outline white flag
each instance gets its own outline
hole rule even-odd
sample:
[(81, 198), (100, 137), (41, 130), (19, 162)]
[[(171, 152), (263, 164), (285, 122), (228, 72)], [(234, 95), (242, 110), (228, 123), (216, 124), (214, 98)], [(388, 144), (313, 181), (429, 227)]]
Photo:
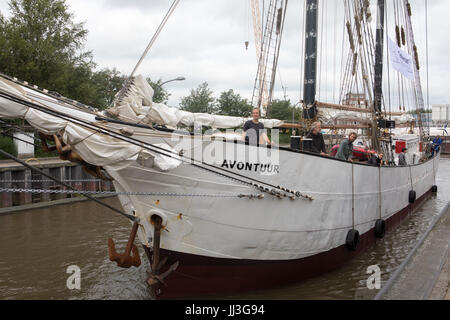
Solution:
[(388, 44), (391, 63), (394, 69), (403, 74), (406, 78), (411, 80), (415, 80), (414, 70), (412, 57), (398, 47), (396, 43), (389, 38), (388, 39)]

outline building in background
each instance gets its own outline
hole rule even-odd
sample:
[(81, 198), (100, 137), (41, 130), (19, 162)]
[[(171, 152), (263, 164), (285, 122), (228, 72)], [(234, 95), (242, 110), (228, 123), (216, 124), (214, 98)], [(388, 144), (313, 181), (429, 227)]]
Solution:
[(343, 102), (344, 105), (355, 106), (367, 108), (368, 106), (368, 101), (367, 101), (364, 93), (347, 93)]
[[(429, 127), (433, 126), (432, 115), (432, 113), (421, 113), (421, 117), (423, 126), (425, 126)], [(412, 114), (415, 120), (416, 126), (417, 127), (419, 126), (418, 119), (418, 115), (416, 114)]]
[(432, 108), (432, 120), (434, 125), (444, 125), (449, 123), (450, 121), (450, 104), (445, 104), (447, 105), (433, 105)]

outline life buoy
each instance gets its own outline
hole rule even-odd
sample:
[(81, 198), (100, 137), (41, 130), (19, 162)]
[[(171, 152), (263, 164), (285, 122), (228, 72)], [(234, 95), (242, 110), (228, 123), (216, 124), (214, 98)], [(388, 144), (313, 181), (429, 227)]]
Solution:
[(409, 203), (412, 204), (415, 202), (416, 198), (416, 192), (413, 190), (412, 189), (409, 193)]
[(386, 229), (386, 224), (384, 220), (383, 219), (379, 219), (376, 221), (375, 228), (375, 233), (376, 237), (380, 239), (384, 238)]
[(437, 193), (438, 188), (437, 185), (433, 185), (432, 188), (432, 193)]
[(359, 233), (357, 230), (353, 229), (349, 231), (346, 238), (346, 245), (348, 249), (354, 251), (357, 249), (359, 242)]

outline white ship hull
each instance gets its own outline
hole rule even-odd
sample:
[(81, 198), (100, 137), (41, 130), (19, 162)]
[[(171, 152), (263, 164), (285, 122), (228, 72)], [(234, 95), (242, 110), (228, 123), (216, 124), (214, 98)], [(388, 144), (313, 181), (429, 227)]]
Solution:
[[(301, 192), (312, 197), (313, 201), (298, 197), (294, 200), (265, 194), (263, 199), (230, 197), (234, 195), (261, 193), (257, 189), (209, 171), (183, 163), (176, 169), (166, 172), (140, 165), (136, 163), (120, 170), (107, 167), (108, 173), (114, 177), (116, 189), (122, 191), (177, 194), (179, 197), (136, 195), (119, 197), (126, 209), (131, 203), (137, 215), (147, 220), (156, 212), (164, 218), (163, 223), (169, 232), (162, 232), (161, 247), (168, 250), (220, 258), (263, 260), (286, 260), (299, 259), (330, 250), (344, 244), (348, 231), (355, 228), (361, 235), (372, 229), (378, 219), (386, 220), (409, 205), (409, 191), (414, 190), (419, 198), (432, 188), (439, 157), (419, 165), (407, 167), (372, 167), (304, 153), (279, 150), (280, 163), (278, 173), (273, 165), (271, 175), (255, 172), (255, 166), (238, 170), (238, 163), (249, 163), (243, 159), (246, 152), (256, 152), (257, 147), (220, 141), (206, 142), (197, 149), (212, 144), (235, 148), (235, 154), (229, 152), (219, 161), (225, 169), (274, 185)], [(141, 240), (145, 245), (153, 235), (140, 233)], [(182, 196), (196, 193), (200, 196)], [(229, 168), (236, 161), (233, 169)]]
[[(184, 195), (193, 193), (200, 196), (119, 196), (122, 206), (131, 212), (133, 208), (143, 220), (150, 221), (151, 215), (156, 214), (162, 217), (165, 228), (161, 234), (161, 247), (171, 262), (180, 261), (179, 272), (168, 277), (169, 288), (162, 287), (160, 294), (167, 297), (224, 292), (262, 288), (298, 281), (333, 269), (367, 248), (376, 241), (374, 229), (378, 218), (386, 221), (387, 229), (391, 229), (431, 194), (439, 161), (439, 156), (422, 164), (406, 167), (374, 167), (303, 153), (279, 149), (279, 171), (268, 175), (254, 172), (255, 168), (238, 170), (238, 163), (245, 163), (244, 154), (258, 151), (256, 147), (238, 143), (218, 141), (201, 143), (197, 148), (203, 149), (211, 144), (235, 148), (235, 157), (224, 156), (222, 163), (227, 160), (225, 168), (238, 174), (244, 174), (263, 182), (301, 192), (313, 198), (280, 199), (266, 193), (263, 199), (205, 197), (199, 195), (231, 195), (260, 193), (256, 189), (211, 172), (184, 163), (169, 173), (135, 164), (120, 170), (108, 168), (108, 172), (114, 177), (117, 191), (152, 192)], [(347, 234), (354, 228), (361, 236), (360, 247), (354, 253), (345, 246)], [(147, 228), (149, 232), (138, 233), (143, 245), (152, 246), (153, 228)], [(417, 203), (410, 203), (409, 196), (411, 190), (416, 191)], [(159, 143), (158, 138), (151, 138), (151, 143)], [(229, 167), (236, 160), (234, 168)]]

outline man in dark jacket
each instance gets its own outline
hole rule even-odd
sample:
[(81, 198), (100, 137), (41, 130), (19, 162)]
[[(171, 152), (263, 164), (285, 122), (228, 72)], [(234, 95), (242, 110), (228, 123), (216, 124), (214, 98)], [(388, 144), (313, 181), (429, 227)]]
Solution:
[(310, 143), (305, 144), (305, 151), (309, 152), (323, 155), (327, 155), (323, 136), (321, 132), (321, 123), (319, 122), (314, 122), (311, 130), (306, 137), (308, 139), (312, 139), (308, 141)]
[(370, 165), (379, 167), (383, 165), (383, 160), (384, 154), (382, 153), (377, 154), (373, 154), (371, 158), (368, 162), (369, 166)]

